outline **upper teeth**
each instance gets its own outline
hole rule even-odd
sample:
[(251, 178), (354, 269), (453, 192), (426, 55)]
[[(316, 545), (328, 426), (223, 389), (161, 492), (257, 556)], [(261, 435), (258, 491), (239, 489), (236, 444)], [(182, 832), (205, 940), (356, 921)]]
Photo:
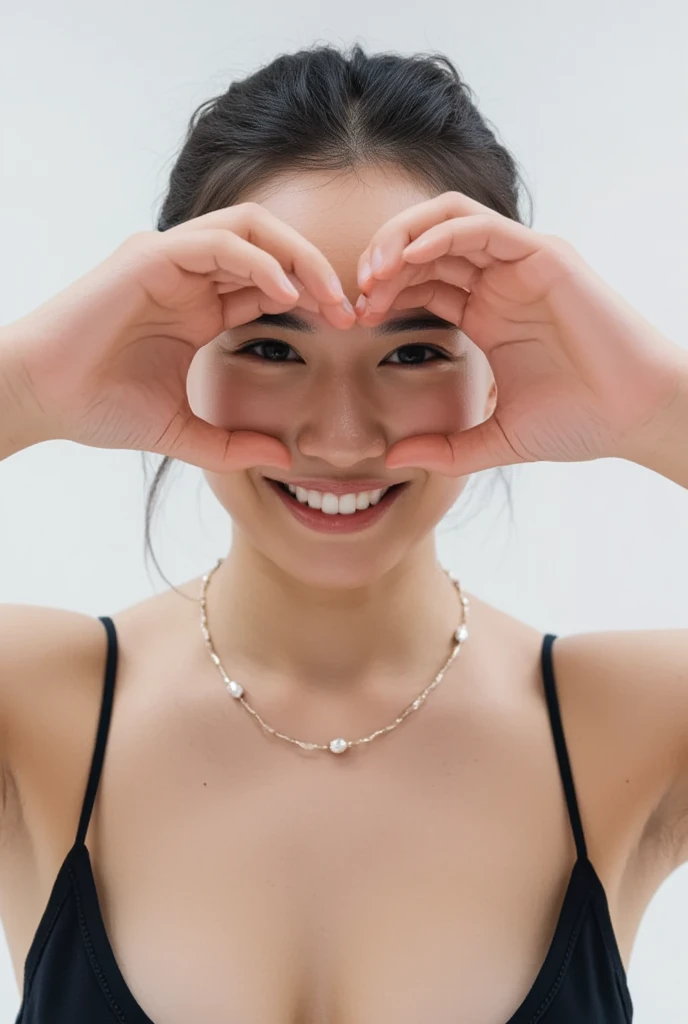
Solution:
[(371, 505), (376, 505), (389, 488), (345, 494), (338, 496), (328, 492), (322, 492), (315, 490), (308, 490), (299, 486), (287, 485), (289, 490), (297, 499), (300, 503), (307, 504), (312, 508), (320, 509), (324, 514), (351, 514), (358, 510), (365, 510)]

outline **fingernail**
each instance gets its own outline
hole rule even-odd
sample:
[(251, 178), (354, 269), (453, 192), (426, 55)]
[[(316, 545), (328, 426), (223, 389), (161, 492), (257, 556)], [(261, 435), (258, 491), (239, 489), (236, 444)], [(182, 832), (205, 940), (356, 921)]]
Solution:
[(359, 285), (364, 286), (371, 275), (370, 265), (366, 259), (361, 266), (358, 277), (358, 281)]
[(367, 300), (365, 295), (360, 295), (356, 303), (355, 309), (356, 315), (362, 315), (366, 308), (367, 304)]
[(381, 269), (384, 262), (382, 253), (380, 248), (376, 247), (373, 251), (372, 256), (372, 268), (374, 273), (378, 273)]
[(334, 274), (329, 277), (329, 282), (331, 290), (334, 296), (340, 299), (344, 298), (344, 294), (342, 286), (340, 281), (337, 275)]
[(298, 289), (292, 282), (289, 278), (286, 273), (283, 272), (281, 276), (281, 280), (286, 290), (292, 293), (294, 297), (299, 297), (300, 293)]
[(355, 316), (355, 312), (354, 308), (346, 296), (342, 303), (343, 308), (345, 309), (347, 313), (354, 314)]

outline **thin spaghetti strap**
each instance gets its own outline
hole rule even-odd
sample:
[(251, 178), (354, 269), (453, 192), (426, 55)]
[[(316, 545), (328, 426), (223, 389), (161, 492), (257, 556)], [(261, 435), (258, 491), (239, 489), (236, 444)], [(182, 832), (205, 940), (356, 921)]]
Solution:
[(104, 686), (97, 732), (92, 761), (75, 842), (75, 846), (83, 846), (90, 820), (101, 773), (112, 709), (118, 652), (116, 631), (112, 619), (107, 616), (98, 616), (107, 631), (107, 653)]
[(556, 752), (570, 819), (579, 859), (587, 859), (587, 849), (578, 806), (568, 753), (565, 740), (555, 682), (552, 660), (552, 646), (557, 635), (547, 633), (543, 639), (541, 664), (545, 691)]

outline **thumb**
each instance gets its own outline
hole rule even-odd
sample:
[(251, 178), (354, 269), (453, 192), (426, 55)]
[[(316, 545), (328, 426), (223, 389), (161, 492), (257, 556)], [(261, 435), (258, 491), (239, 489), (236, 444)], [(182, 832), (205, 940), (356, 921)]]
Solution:
[(485, 470), (524, 462), (509, 442), (493, 413), (488, 419), (477, 425), (448, 435), (432, 434), (406, 438), (392, 445), (385, 460), (385, 468), (396, 468), (418, 466), (452, 476), (468, 475)]
[(151, 450), (212, 472), (225, 473), (265, 464), (287, 469), (291, 468), (291, 456), (286, 446), (276, 438), (254, 431), (229, 431), (211, 424), (190, 413), (188, 420), (174, 445), (162, 446)]

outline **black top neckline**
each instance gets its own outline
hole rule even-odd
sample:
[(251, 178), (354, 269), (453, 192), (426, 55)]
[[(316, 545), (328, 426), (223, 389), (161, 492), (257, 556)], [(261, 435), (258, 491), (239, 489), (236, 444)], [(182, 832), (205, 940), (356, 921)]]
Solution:
[[(101, 773), (112, 709), (117, 660), (117, 638), (112, 618), (101, 616), (109, 639), (102, 703), (92, 760), (75, 842), (63, 861), (25, 961), (23, 1002), (17, 1022), (22, 1020), (22, 1010), (50, 943), (50, 938), (72, 896), (74, 912), (86, 956), (111, 1015), (118, 1024), (154, 1024), (136, 1000), (123, 976), (106, 931), (89, 852), (85, 840)], [(546, 634), (543, 638), (541, 659), (546, 698), (558, 763), (577, 852), (551, 942), (534, 982), (520, 1005), (505, 1024), (536, 1024), (546, 1013), (564, 982), (582, 929), (595, 928), (595, 938), (585, 932), (590, 944), (605, 951), (614, 982), (614, 1000), (630, 1023), (633, 1009), (625, 971), (610, 916), (606, 892), (588, 855), (562, 725), (552, 663), (552, 647), (556, 634)]]

